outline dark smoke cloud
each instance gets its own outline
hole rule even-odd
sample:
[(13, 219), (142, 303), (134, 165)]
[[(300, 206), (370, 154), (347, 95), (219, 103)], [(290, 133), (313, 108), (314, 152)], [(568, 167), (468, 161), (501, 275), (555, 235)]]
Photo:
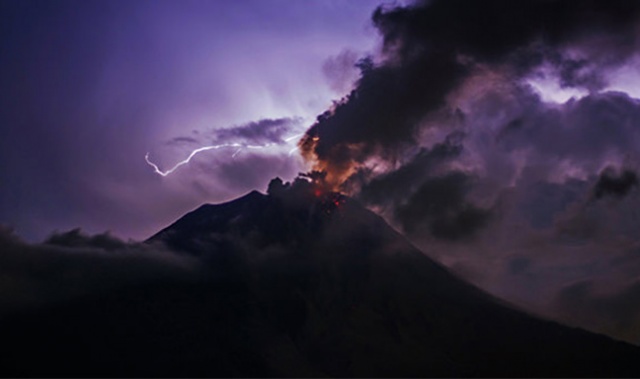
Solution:
[(420, 185), (423, 180), (435, 171), (441, 164), (459, 156), (462, 151), (462, 146), (460, 142), (462, 135), (458, 134), (451, 134), (443, 143), (439, 143), (430, 148), (422, 148), (406, 163), (401, 166), (397, 169), (381, 175), (376, 176), (369, 181), (361, 184), (359, 197), (368, 203), (376, 205), (387, 205), (391, 202), (396, 204), (402, 201), (407, 193), (413, 192)]
[(410, 235), (414, 235), (426, 226), (434, 237), (450, 240), (457, 240), (471, 235), (487, 222), (489, 211), (481, 209), (466, 201), (465, 196), (472, 184), (472, 179), (467, 175), (461, 172), (451, 172), (445, 176), (432, 178), (425, 181), (409, 199), (397, 208), (395, 214), (405, 231)]
[(441, 173), (444, 165), (460, 156), (463, 150), (462, 143), (464, 135), (452, 132), (442, 143), (435, 144), (432, 148), (421, 148), (411, 160), (397, 169), (375, 177), (367, 182), (362, 170), (360, 176), (351, 176), (359, 179), (360, 185), (358, 197), (366, 203), (391, 210), (392, 216), (409, 235), (420, 234), (426, 229), (435, 237), (450, 240), (462, 239), (473, 235), (487, 220), (490, 212), (475, 206), (464, 199), (472, 184), (473, 178), (464, 172), (456, 171)]
[[(631, 298), (619, 295), (640, 273), (640, 264), (620, 264), (633, 260), (640, 242), (640, 198), (635, 190), (640, 162), (640, 101), (626, 93), (610, 90), (608, 81), (620, 70), (627, 70), (637, 58), (640, 29), (640, 3), (635, 1), (505, 0), (472, 1), (458, 0), (417, 1), (414, 5), (378, 7), (372, 20), (382, 37), (381, 53), (356, 62), (361, 74), (352, 92), (320, 116), (300, 142), (302, 154), (324, 172), (330, 185), (348, 193), (378, 211), (428, 253), (477, 284), (499, 296), (565, 322), (591, 327), (596, 323), (577, 322), (552, 303), (566, 287), (579, 282), (594, 282), (600, 292), (625, 303)], [(619, 321), (634, 312), (623, 309), (601, 318), (622, 328), (596, 329), (629, 341), (638, 341), (637, 324)], [(562, 92), (574, 94), (574, 99), (548, 100)], [(599, 300), (587, 293), (584, 304)], [(593, 201), (615, 196), (616, 202)], [(545, 88), (543, 83), (554, 83), (555, 89)]]
[[(561, 87), (581, 87), (593, 91), (605, 87), (603, 74), (609, 68), (622, 65), (632, 54), (636, 45), (635, 23), (640, 13), (640, 4), (626, 1), (601, 2), (541, 1), (510, 2), (494, 0), (486, 2), (449, 1), (428, 1), (405, 7), (377, 8), (372, 20), (384, 38), (381, 59), (364, 58), (357, 65), (362, 72), (355, 89), (330, 110), (320, 115), (301, 142), (303, 154), (314, 161), (317, 169), (326, 170), (329, 183), (360, 197), (371, 204), (389, 207), (406, 232), (414, 227), (411, 222), (403, 222), (401, 215), (411, 214), (409, 202), (397, 199), (416, 199), (416, 188), (431, 178), (430, 167), (438, 164), (439, 157), (413, 152), (416, 146), (437, 144), (438, 135), (449, 135), (456, 130), (464, 130), (467, 154), (459, 154), (464, 167), (455, 171), (462, 175), (479, 163), (485, 166), (485, 175), (494, 175), (490, 184), (486, 179), (477, 181), (484, 192), (497, 191), (516, 175), (517, 166), (499, 160), (510, 161), (509, 157), (500, 157), (482, 140), (492, 135), (496, 143), (493, 148), (510, 155), (528, 150), (529, 159), (551, 167), (562, 160), (578, 169), (594, 172), (614, 152), (634, 146), (637, 138), (628, 138), (635, 133), (640, 115), (637, 101), (622, 93), (596, 93), (560, 106), (545, 104), (526, 81), (539, 75), (555, 76)], [(474, 191), (458, 191), (454, 185), (451, 193), (463, 194), (458, 200), (475, 210), (488, 209), (491, 204), (477, 205), (465, 197)], [(549, 179), (548, 167), (540, 179)], [(446, 168), (440, 167), (440, 176), (446, 176)], [(493, 165), (502, 165), (499, 173)]]
[(308, 132), (306, 138), (301, 141), (303, 152), (316, 157), (320, 163), (320, 168), (327, 169), (331, 175), (335, 175), (334, 181), (343, 179), (355, 163), (362, 163), (368, 158), (373, 155), (391, 158), (395, 148), (405, 146), (412, 142), (420, 121), (426, 112), (444, 104), (442, 94), (452, 90), (456, 81), (448, 79), (459, 77), (461, 68), (457, 65), (450, 65), (449, 60), (435, 60), (408, 64), (401, 70), (392, 66), (383, 66), (372, 68), (367, 65), (362, 65), (363, 69), (357, 88), (331, 111), (319, 117), (317, 122)]
[(594, 195), (597, 200), (605, 196), (610, 195), (616, 197), (622, 197), (627, 195), (633, 188), (638, 186), (638, 178), (636, 173), (630, 170), (626, 170), (618, 175), (615, 172), (612, 168), (608, 168), (601, 173), (599, 177), (594, 189)]
[(612, 38), (616, 43), (604, 44), (597, 55), (588, 56), (598, 62), (597, 56), (608, 56), (597, 68), (618, 63), (632, 52), (636, 44), (635, 34), (631, 32), (640, 10), (640, 3), (621, 0), (608, 2), (542, 1), (511, 2), (502, 0), (472, 2), (460, 0), (448, 1), (439, 0), (422, 3), (412, 6), (387, 9), (380, 7), (374, 12), (373, 21), (383, 36), (383, 62), (378, 65), (363, 65), (362, 76), (356, 89), (330, 112), (321, 116), (301, 143), (305, 152), (319, 161), (319, 167), (328, 169), (339, 181), (353, 165), (362, 163), (373, 154), (386, 158), (394, 150), (414, 141), (423, 120), (427, 114), (446, 104), (448, 94), (472, 74), (474, 66), (479, 64), (508, 65), (512, 74), (521, 77), (543, 63), (550, 63), (560, 71), (563, 85), (577, 86), (581, 83), (592, 83), (594, 74), (585, 74), (587, 59), (578, 60), (564, 57), (562, 47), (579, 46), (593, 36)]
[(606, 2), (591, 0), (579, 2), (568, 0), (529, 0), (516, 3), (505, 0), (492, 0), (481, 2), (472, 2), (463, 0), (437, 1), (420, 1), (416, 6), (386, 10), (380, 7), (374, 14), (373, 19), (384, 35), (385, 46), (394, 49), (404, 57), (408, 57), (424, 48), (441, 49), (447, 50), (454, 49), (487, 60), (497, 60), (537, 39), (541, 39), (546, 45), (555, 46), (583, 37), (606, 34), (627, 36), (622, 33), (633, 27), (640, 9), (636, 2), (625, 0), (617, 0)]

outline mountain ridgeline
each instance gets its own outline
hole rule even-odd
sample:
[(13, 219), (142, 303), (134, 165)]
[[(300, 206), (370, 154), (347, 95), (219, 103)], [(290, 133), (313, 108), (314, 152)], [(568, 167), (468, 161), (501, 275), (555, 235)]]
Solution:
[(322, 376), (413, 377), (444, 376), (555, 377), (640, 377), (640, 348), (599, 335), (530, 316), (494, 298), (458, 278), (418, 250), (380, 218), (351, 199), (300, 178), (287, 185), (274, 178), (266, 195), (255, 192), (225, 204), (201, 206), (150, 238), (147, 243), (164, 245), (177, 255), (192, 257), (199, 263), (199, 274), (192, 280), (159, 280), (107, 290), (6, 318), (2, 324), (2, 375), (7, 376), (104, 376), (209, 377)]

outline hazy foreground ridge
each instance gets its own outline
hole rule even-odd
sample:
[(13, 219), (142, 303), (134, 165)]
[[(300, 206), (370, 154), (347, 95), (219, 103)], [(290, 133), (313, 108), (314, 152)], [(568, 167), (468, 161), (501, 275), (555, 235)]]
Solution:
[(0, 368), (2, 376), (157, 376), (161, 377), (228, 376), (401, 376), (630, 377), (640, 377), (640, 348), (608, 338), (537, 319), (506, 305), (459, 279), (419, 251), (380, 218), (351, 199), (299, 179), (291, 186), (274, 179), (267, 195), (255, 192), (225, 204), (200, 206), (145, 242), (149, 249), (169, 249), (176, 259), (190, 262), (189, 275), (155, 275), (146, 280), (103, 289), (5, 317), (1, 325)]

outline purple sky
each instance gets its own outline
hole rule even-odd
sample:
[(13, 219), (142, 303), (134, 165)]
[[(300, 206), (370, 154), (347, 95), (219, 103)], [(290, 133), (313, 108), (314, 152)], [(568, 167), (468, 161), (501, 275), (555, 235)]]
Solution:
[[(1, 1), (0, 5), (0, 224), (10, 225), (27, 241), (40, 241), (53, 231), (80, 227), (92, 234), (109, 230), (121, 238), (144, 239), (200, 204), (227, 201), (254, 189), (263, 190), (275, 175), (289, 181), (312, 165), (330, 170), (331, 183), (379, 213), (426, 253), (490, 292), (538, 313), (637, 343), (640, 339), (640, 188), (640, 5), (634, 1), (510, 0), (418, 0), (415, 7), (387, 8), (371, 16), (379, 0), (269, 1)], [(160, 171), (168, 171), (198, 147), (224, 146), (202, 152), (164, 178), (144, 160), (146, 152)], [(290, 137), (306, 132), (305, 152), (316, 161), (304, 162)], [(370, 64), (353, 64), (370, 53)], [(330, 109), (316, 124), (316, 116)]]
[[(222, 202), (256, 188), (264, 191), (269, 179), (277, 175), (291, 180), (302, 166), (297, 154), (284, 160), (282, 152), (244, 151), (231, 160), (234, 149), (223, 149), (200, 156), (173, 177), (161, 178), (143, 161), (146, 151), (164, 170), (186, 157), (191, 149), (214, 142), (208, 137), (213, 131), (267, 119), (294, 118), (291, 128), (284, 137), (303, 132), (313, 118), (346, 92), (357, 73), (352, 61), (374, 47), (376, 34), (369, 20), (377, 1), (318, 0), (301, 2), (276, 0), (210, 1), (39, 1), (19, 0), (1, 2), (0, 135), (0, 222), (13, 226), (18, 234), (30, 240), (41, 240), (55, 229), (64, 230), (79, 226), (90, 232), (110, 231), (123, 238), (143, 239), (202, 202)], [(190, 137), (191, 143), (166, 144), (177, 137)]]

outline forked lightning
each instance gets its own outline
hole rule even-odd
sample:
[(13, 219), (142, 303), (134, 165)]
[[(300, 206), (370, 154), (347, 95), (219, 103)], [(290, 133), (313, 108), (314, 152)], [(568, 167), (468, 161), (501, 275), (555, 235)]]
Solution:
[[(147, 164), (153, 168), (155, 173), (164, 177), (165, 177), (174, 172), (180, 167), (190, 162), (193, 157), (199, 153), (210, 150), (232, 147), (237, 148), (234, 152), (231, 157), (234, 158), (240, 153), (242, 149), (262, 149), (276, 145), (280, 145), (277, 143), (271, 143), (263, 145), (250, 145), (238, 143), (226, 143), (228, 144), (211, 145), (198, 148), (192, 151), (187, 158), (179, 162), (170, 169), (166, 171), (162, 171), (157, 165), (149, 159), (149, 153), (145, 153), (145, 160)], [(283, 140), (286, 144), (304, 135), (301, 133), (287, 138)], [(293, 154), (297, 149), (297, 147), (289, 151), (289, 156)]]

